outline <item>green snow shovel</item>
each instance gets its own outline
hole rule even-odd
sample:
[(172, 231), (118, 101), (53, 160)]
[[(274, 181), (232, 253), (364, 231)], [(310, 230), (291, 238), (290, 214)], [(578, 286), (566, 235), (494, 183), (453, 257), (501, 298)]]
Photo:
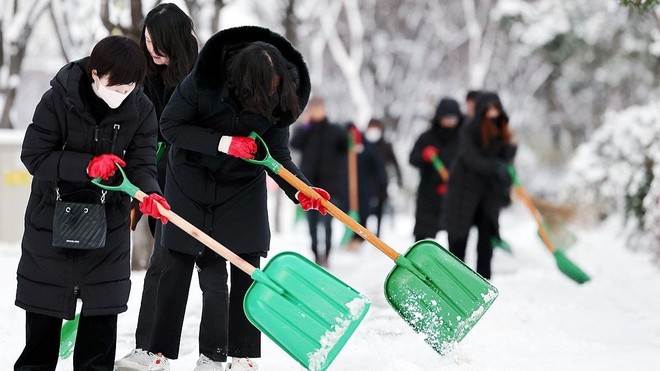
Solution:
[(503, 250), (511, 255), (513, 255), (513, 251), (509, 243), (506, 241), (498, 237), (495, 237), (491, 238), (491, 244), (492, 248), (498, 248)]
[(298, 223), (300, 221), (306, 218), (304, 210), (299, 206), (301, 205), (296, 205), (296, 208), (294, 218), (294, 225)]
[(550, 237), (545, 223), (542, 216), (538, 210), (534, 205), (530, 197), (522, 186), (513, 165), (509, 165), (508, 170), (511, 176), (514, 188), (516, 193), (521, 199), (531, 213), (538, 225), (538, 233), (547, 248), (554, 256), (559, 270), (565, 275), (580, 284), (584, 283), (590, 280), (589, 276), (566, 256), (563, 250), (556, 249)]
[[(359, 189), (358, 166), (356, 143), (357, 143), (356, 137), (357, 133), (352, 130), (349, 130), (348, 141), (348, 151), (347, 160), (348, 174), (349, 196), (349, 216), (360, 223), (359, 206)], [(347, 226), (341, 241), (340, 246), (346, 246), (352, 238), (354, 234), (352, 230)]]
[(62, 326), (61, 333), (61, 338), (60, 342), (59, 355), (60, 359), (66, 359), (72, 354), (75, 343), (80, 315), (80, 313), (77, 313), (73, 320), (69, 320), (65, 322)]
[[(158, 205), (160, 213), (180, 228), (252, 277), (254, 281), (246, 293), (244, 300), (244, 310), (248, 319), (261, 331), (303, 366), (311, 370), (325, 370), (333, 361), (366, 314), (370, 306), (370, 301), (355, 290), (299, 254), (286, 252), (275, 255), (266, 265), (263, 270), (256, 268), (175, 213)], [(122, 191), (141, 201), (146, 195), (126, 179), (124, 171), (118, 166), (124, 180), (119, 186), (102, 185), (100, 178), (92, 180), (101, 188), (114, 191)]]
[(429, 345), (441, 355), (447, 354), (471, 329), (491, 305), (498, 295), (497, 289), (468, 267), (464, 263), (434, 241), (430, 240), (418, 241), (402, 256), (330, 202), (322, 198), (310, 187), (272, 158), (262, 138), (252, 132), (250, 136), (258, 140), (264, 146), (265, 157), (261, 160), (246, 159), (246, 161), (264, 166), (284, 179), (305, 195), (322, 199), (322, 203), (329, 213), (347, 225), (357, 234), (371, 243), (396, 263), (385, 282), (385, 295), (389, 303), (415, 331), (422, 334)]
[[(434, 153), (431, 157), (431, 162), (433, 166), (443, 181), (443, 182), (447, 183), (449, 179), (449, 173), (446, 167), (441, 159)], [(491, 239), (491, 246), (494, 248), (499, 248), (505, 251), (510, 254), (514, 253), (509, 243), (499, 237), (495, 237)]]

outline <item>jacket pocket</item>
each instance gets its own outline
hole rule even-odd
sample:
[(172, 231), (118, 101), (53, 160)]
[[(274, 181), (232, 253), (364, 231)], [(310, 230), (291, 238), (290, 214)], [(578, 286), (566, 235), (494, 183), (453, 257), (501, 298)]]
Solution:
[(47, 197), (42, 197), (41, 199), (34, 209), (30, 211), (29, 220), (30, 224), (37, 230), (50, 231), (52, 232), (53, 228), (54, 207), (54, 203), (50, 203)]

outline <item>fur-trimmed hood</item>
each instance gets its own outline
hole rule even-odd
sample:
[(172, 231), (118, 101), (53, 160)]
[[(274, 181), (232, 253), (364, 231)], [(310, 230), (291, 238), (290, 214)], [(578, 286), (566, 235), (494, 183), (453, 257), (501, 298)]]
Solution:
[[(294, 65), (297, 69), (298, 81), (298, 94), (302, 111), (308, 102), (311, 90), (311, 84), (307, 67), (303, 57), (286, 38), (266, 28), (254, 26), (241, 26), (220, 31), (213, 35), (205, 44), (201, 50), (196, 64), (191, 74), (197, 86), (202, 88), (215, 89), (226, 84), (227, 79), (226, 72), (228, 61), (232, 55), (246, 46), (250, 43), (258, 41), (269, 43), (278, 49), (286, 60)], [(298, 117), (293, 117), (294, 122)], [(285, 124), (290, 125), (293, 121)]]

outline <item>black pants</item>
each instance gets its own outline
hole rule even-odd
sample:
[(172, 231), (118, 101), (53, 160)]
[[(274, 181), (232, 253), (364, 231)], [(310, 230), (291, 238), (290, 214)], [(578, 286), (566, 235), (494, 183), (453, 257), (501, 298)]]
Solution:
[[(182, 329), (192, 276), (193, 268), (197, 263), (200, 287), (203, 295), (203, 303), (199, 337), (200, 352), (215, 361), (225, 362), (228, 356), (259, 358), (261, 350), (261, 332), (248, 321), (243, 309), (243, 301), (246, 291), (252, 283), (252, 278), (232, 264), (229, 277), (225, 261), (218, 258), (212, 250), (206, 249), (203, 255), (198, 257), (163, 248), (156, 242), (154, 253), (158, 264), (162, 267), (158, 279), (150, 276), (149, 281), (151, 286), (143, 295), (138, 326), (138, 346), (154, 353), (160, 352), (166, 357), (172, 359), (178, 358)], [(238, 255), (255, 267), (260, 267), (260, 255)], [(227, 279), (231, 278), (231, 291), (228, 290)], [(150, 335), (143, 329), (151, 327)], [(140, 342), (147, 341), (147, 346)], [(145, 276), (145, 287), (148, 282)]]
[[(322, 259), (328, 259), (332, 245), (332, 224), (333, 218), (331, 214), (322, 215), (316, 210), (309, 210), (307, 213), (307, 217), (309, 226), (311, 241), (311, 248), (314, 255), (317, 260)], [(324, 226), (325, 242), (325, 252), (323, 255), (318, 248), (318, 225), (320, 222)]]
[[(117, 328), (117, 315), (93, 316), (85, 316), (81, 314), (78, 327), (73, 357), (74, 371), (109, 371), (113, 370), (116, 350)], [(26, 346), (14, 366), (14, 371), (55, 371), (58, 362), (62, 319), (30, 312), (26, 312)]]
[[(136, 330), (136, 348), (150, 349), (151, 335), (154, 328), (154, 320), (157, 303), (158, 286), (169, 252), (159, 244), (159, 240), (156, 241), (149, 266), (145, 275), (141, 302)], [(219, 305), (226, 305), (227, 290), (219, 286), (203, 289), (203, 298), (204, 302), (200, 327), (199, 342), (200, 352), (213, 359), (226, 357), (226, 350), (222, 353), (217, 351), (216, 346), (218, 342), (216, 334), (217, 324), (228, 320), (219, 311), (214, 309)], [(200, 269), (198, 273), (200, 285), (204, 285), (209, 280), (220, 280), (218, 285), (226, 282), (226, 278), (205, 277), (210, 276), (214, 271), (210, 269)], [(198, 258), (198, 264), (205, 266), (212, 264), (207, 262), (213, 253), (209, 251), (207, 255)], [(149, 217), (150, 227), (152, 218)], [(188, 288), (190, 285), (190, 280), (188, 280)], [(160, 227), (156, 233), (160, 233)]]
[[(480, 204), (476, 211), (473, 221), (478, 230), (477, 253), (477, 262), (476, 271), (483, 277), (487, 279), (491, 279), (491, 262), (493, 254), (492, 239), (499, 234), (498, 229), (497, 216), (493, 216), (492, 205), (486, 202)], [(448, 239), (450, 251), (461, 260), (465, 261), (466, 250), (469, 234), (469, 229), (459, 233), (452, 232), (448, 233)]]

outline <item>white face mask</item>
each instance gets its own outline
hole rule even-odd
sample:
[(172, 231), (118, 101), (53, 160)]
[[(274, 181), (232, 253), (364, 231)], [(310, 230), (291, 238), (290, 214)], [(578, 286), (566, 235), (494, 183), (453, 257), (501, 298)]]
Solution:
[(121, 104), (135, 88), (135, 83), (127, 85), (118, 85), (122, 87), (127, 87), (124, 93), (120, 92), (110, 89), (103, 84), (97, 76), (93, 76), (93, 81), (92, 86), (93, 90), (97, 96), (103, 100), (111, 109), (115, 109), (121, 105)]
[(373, 128), (369, 128), (366, 130), (364, 135), (367, 140), (371, 142), (377, 142), (381, 139), (382, 135), (382, 131), (380, 129), (372, 127)]

